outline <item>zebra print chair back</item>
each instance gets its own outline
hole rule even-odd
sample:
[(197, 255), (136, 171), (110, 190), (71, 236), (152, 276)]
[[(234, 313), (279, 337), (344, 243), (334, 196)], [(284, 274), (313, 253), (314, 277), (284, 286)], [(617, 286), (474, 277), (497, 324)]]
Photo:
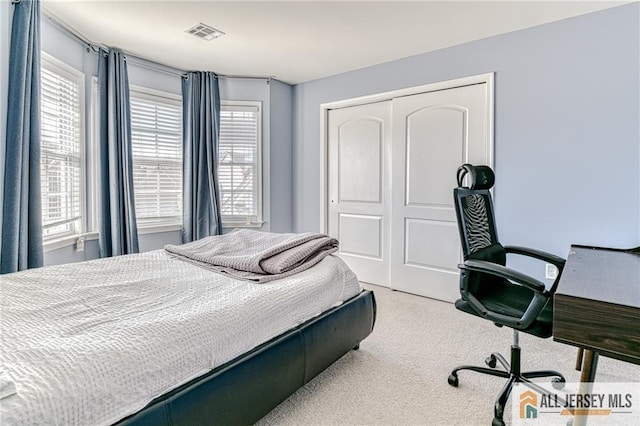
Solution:
[[(457, 179), (458, 187), (454, 189), (454, 199), (456, 207), (456, 212), (464, 259), (476, 259), (485, 260), (505, 265), (506, 257), (503, 247), (499, 244), (497, 235), (490, 189), (494, 185), (495, 177), (493, 171), (487, 166), (473, 166), (469, 164), (464, 164), (457, 170)], [(469, 186), (464, 186), (465, 177)]]

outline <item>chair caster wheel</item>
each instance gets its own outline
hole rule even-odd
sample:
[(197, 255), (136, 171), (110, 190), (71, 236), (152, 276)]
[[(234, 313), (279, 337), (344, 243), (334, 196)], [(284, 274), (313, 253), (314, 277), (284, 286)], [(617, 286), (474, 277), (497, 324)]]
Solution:
[(494, 418), (492, 422), (492, 426), (505, 426), (505, 422), (502, 419), (498, 418)]
[(457, 375), (451, 374), (450, 375), (448, 378), (448, 384), (454, 387), (458, 387), (459, 381)]
[(355, 350), (353, 351), (358, 350), (360, 349), (360, 345), (358, 344), (351, 349)]
[(490, 355), (492, 356), (486, 358), (485, 361), (486, 365), (490, 367), (491, 368), (495, 368), (496, 366), (496, 359), (494, 355)]
[(566, 381), (564, 378), (558, 377), (556, 377), (552, 379), (551, 384), (552, 382), (552, 387), (557, 390), (560, 390), (564, 388)]

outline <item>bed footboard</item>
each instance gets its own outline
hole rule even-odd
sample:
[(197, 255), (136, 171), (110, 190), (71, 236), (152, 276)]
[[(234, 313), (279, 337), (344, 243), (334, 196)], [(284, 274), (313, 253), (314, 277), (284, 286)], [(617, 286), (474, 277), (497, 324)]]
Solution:
[(373, 292), (366, 290), (343, 304), (281, 335), (203, 376), (192, 381), (156, 399), (142, 410), (120, 421), (120, 425), (233, 425), (253, 424), (318, 374), (360, 343), (373, 329), (376, 316), (376, 305)]

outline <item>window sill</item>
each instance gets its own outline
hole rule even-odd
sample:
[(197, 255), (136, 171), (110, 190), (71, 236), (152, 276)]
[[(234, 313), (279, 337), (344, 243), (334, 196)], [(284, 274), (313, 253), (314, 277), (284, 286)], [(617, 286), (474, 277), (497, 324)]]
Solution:
[(223, 229), (244, 228), (260, 228), (262, 227), (264, 223), (263, 221), (249, 222), (250, 223), (244, 222), (225, 222), (223, 221), (222, 225)]
[(180, 224), (166, 224), (164, 225), (158, 225), (148, 226), (144, 227), (138, 226), (138, 234), (141, 235), (166, 232), (181, 231), (183, 226)]
[(84, 238), (84, 241), (94, 240), (98, 239), (98, 232), (87, 232), (89, 233), (71, 235), (44, 241), (43, 243), (44, 253), (75, 245), (80, 238)]
[[(84, 238), (85, 241), (96, 240), (98, 239), (98, 232), (87, 232), (89, 233), (71, 235), (44, 241), (43, 245), (45, 253), (67, 247), (74, 246), (80, 238)], [(142, 227), (138, 229), (138, 234), (143, 235), (157, 233), (180, 231), (182, 230), (182, 225), (176, 224), (172, 224), (170, 225), (165, 225)], [(223, 222), (222, 229), (245, 228), (261, 228), (265, 222), (261, 221), (255, 222)]]

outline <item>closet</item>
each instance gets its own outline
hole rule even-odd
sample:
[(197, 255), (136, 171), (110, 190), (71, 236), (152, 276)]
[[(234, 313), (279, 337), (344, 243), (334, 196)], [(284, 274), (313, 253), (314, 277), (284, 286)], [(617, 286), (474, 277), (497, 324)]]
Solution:
[(326, 232), (340, 240), (340, 255), (362, 281), (441, 300), (452, 301), (458, 297), (458, 264), (462, 259), (452, 197), (457, 167), (466, 162), (492, 165), (493, 104), (492, 75), (488, 74), (333, 104), (323, 105), (326, 130), (325, 182)]

